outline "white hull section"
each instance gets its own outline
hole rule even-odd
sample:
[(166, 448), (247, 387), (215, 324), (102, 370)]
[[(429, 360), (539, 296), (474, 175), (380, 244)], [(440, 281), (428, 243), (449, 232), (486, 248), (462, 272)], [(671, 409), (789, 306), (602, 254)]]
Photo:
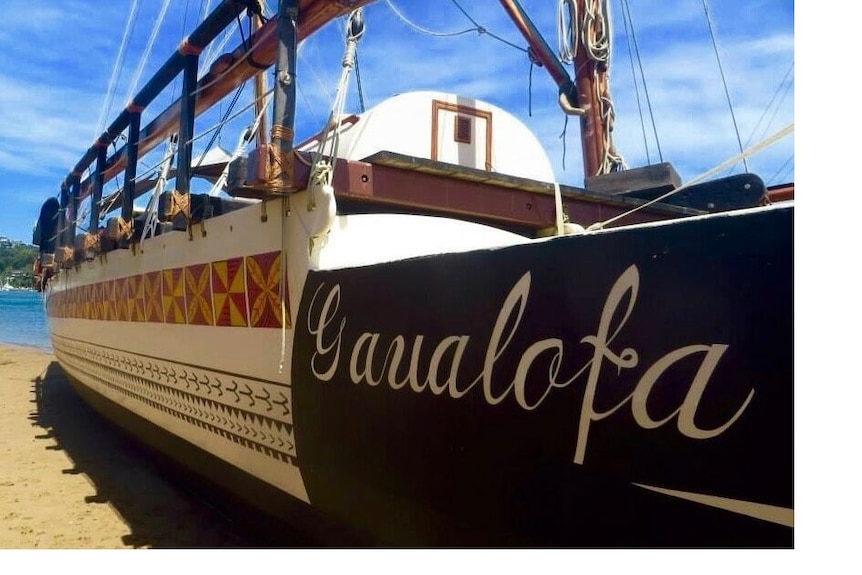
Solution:
[(314, 242), (309, 240), (305, 193), (286, 199), (251, 206), (205, 222), (206, 236), (199, 225), (193, 226), (191, 237), (185, 232), (173, 232), (146, 240), (138, 250), (115, 250), (52, 277), (47, 291), (52, 341), (60, 364), (78, 382), (122, 408), (303, 501), (308, 502), (295, 442), (290, 379), (295, 315), (309, 268), (334, 269), (448, 252), (499, 247), (528, 241), (521, 237), (476, 224), (422, 216), (365, 215), (336, 217), (329, 232)]
[[(291, 296), (298, 298), (307, 272), (307, 238), (289, 238), (289, 218), (282, 218), (282, 200), (276, 200), (205, 221), (206, 236), (196, 224), (191, 233), (175, 232), (147, 239), (139, 250), (116, 250), (57, 274), (48, 290), (51, 335), (57, 358), (70, 376), (97, 394), (157, 426), (307, 503), (308, 499), (297, 462), (293, 428), (290, 373), (292, 335)], [(283, 301), (288, 321), (282, 323), (280, 307)], [(281, 273), (292, 260), (288, 274)]]

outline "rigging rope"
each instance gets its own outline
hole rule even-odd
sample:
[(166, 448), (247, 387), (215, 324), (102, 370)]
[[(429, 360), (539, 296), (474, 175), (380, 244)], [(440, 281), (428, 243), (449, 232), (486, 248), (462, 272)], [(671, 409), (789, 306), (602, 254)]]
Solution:
[(777, 181), (782, 181), (777, 179), (781, 176), (784, 180), (784, 173), (789, 171), (793, 169), (795, 155), (792, 154), (772, 176), (767, 180), (766, 179), (766, 184), (769, 185)]
[(357, 49), (355, 56), (355, 72), (357, 85), (357, 89), (360, 107), (360, 112), (364, 113), (366, 110), (365, 100), (362, 86), (358, 53)]
[(112, 72), (109, 81), (106, 96), (96, 126), (96, 132), (94, 139), (100, 136), (101, 134), (116, 93), (116, 86), (119, 74), (124, 62), (132, 29), (137, 19), (140, 7), (138, 0), (134, 0), (128, 17)]
[[(745, 144), (747, 145), (756, 137), (761, 124), (771, 108), (772, 113), (769, 121), (764, 128), (762, 132), (768, 132), (774, 119), (780, 108), (780, 105), (792, 87), (793, 81), (788, 78), (792, 77), (794, 71), (795, 61), (791, 61), (790, 65), (778, 87), (774, 93), (772, 98), (758, 120)], [(776, 98), (779, 97), (780, 93), (780, 98), (776, 104)], [(773, 103), (776, 106), (773, 108)]]
[(748, 157), (752, 156), (780, 140), (794, 131), (794, 124), (792, 123), (770, 137), (763, 140), (754, 146), (730, 158), (716, 167), (705, 172), (679, 187), (668, 192), (633, 209), (601, 222), (594, 223), (588, 227), (586, 231), (594, 231), (602, 229), (610, 223), (616, 221), (661, 201), (673, 195), (722, 172)]
[(165, 16), (172, 0), (163, 0), (160, 12), (153, 27), (147, 44), (133, 78), (129, 86), (129, 90), (126, 98), (126, 102), (130, 102), (134, 95), (139, 81), (153, 48), (157, 36), (164, 21)]
[(436, 32), (420, 26), (407, 18), (395, 5), (391, 0), (385, 0), (385, 2), (396, 16), (409, 27), (416, 31), (430, 36), (441, 37), (449, 37), (461, 35), (478, 30), (476, 27), (454, 32)]
[[(315, 183), (320, 183), (324, 185), (332, 185), (332, 172), (340, 140), (341, 122), (344, 112), (350, 73), (355, 63), (356, 45), (364, 33), (364, 25), (361, 19), (361, 10), (354, 10), (349, 18), (346, 46), (342, 61), (342, 71), (331, 113), (323, 132), (312, 162), (312, 170), (309, 176), (309, 189)], [(309, 199), (313, 201), (310, 194)]]
[[(629, 30), (629, 22), (624, 13), (623, 20), (625, 31), (625, 35), (629, 56), (629, 60), (632, 77), (632, 84), (635, 88), (634, 92), (637, 106), (638, 114), (640, 120), (643, 139), (644, 149), (648, 165), (651, 164), (650, 154), (644, 121), (644, 116), (640, 96), (640, 92), (637, 88), (637, 74), (635, 68), (635, 58), (632, 49), (632, 42), (627, 40), (633, 35)], [(625, 3), (625, 0), (621, 0), (621, 3)]]
[(418, 25), (408, 19), (394, 4), (391, 0), (385, 0), (385, 2), (396, 16), (409, 27), (420, 33), (435, 37), (450, 37), (462, 35), (472, 32), (476, 32), (481, 35), (487, 35), (513, 48), (526, 53), (527, 49), (517, 45), (491, 32), (485, 27), (481, 25), (455, 0), (450, 0), (473, 25), (473, 27), (454, 32), (436, 32)]
[[(631, 14), (628, 0), (621, 0), (624, 10), (624, 19), (631, 28), (631, 44), (634, 48), (639, 70), (647, 107), (648, 109), (659, 158), (659, 162), (663, 162), (663, 156), (659, 139), (650, 97), (646, 81), (646, 76), (644, 71), (639, 49), (635, 27)], [(646, 133), (644, 129), (644, 138), (646, 141)], [(637, 91), (636, 83), (635, 87)]]
[[(256, 104), (253, 101), (239, 110), (234, 114), (205, 131), (198, 134), (188, 142), (193, 143), (219, 130), (225, 125), (234, 120)], [(145, 179), (162, 168), (166, 162), (172, 161), (173, 155), (166, 155), (164, 158), (144, 172), (137, 174), (132, 181), (137, 182)], [(112, 210), (114, 205), (122, 191), (122, 187), (118, 184), (115, 192), (108, 196), (102, 199), (99, 205), (106, 213)], [(267, 98), (273, 93), (273, 89), (269, 89), (262, 97)], [(142, 143), (147, 141), (146, 139), (141, 141)]]
[(230, 115), (238, 100), (246, 84), (243, 83), (235, 90), (234, 95), (223, 116), (221, 121), (215, 126), (217, 126), (199, 159), (198, 164), (194, 167), (199, 167), (203, 161), (205, 156), (210, 150), (219, 136), (228, 116)]
[(147, 207), (145, 221), (141, 237), (141, 241), (156, 235), (157, 227), (159, 222), (158, 213), (158, 204), (167, 182), (168, 176), (177, 147), (177, 136), (175, 133), (169, 140), (161, 163), (162, 167), (159, 174), (159, 177), (151, 195), (150, 200)]
[(241, 58), (234, 60), (221, 74), (216, 76), (204, 85), (198, 85), (192, 94), (196, 95), (217, 83), (222, 78), (230, 73), (240, 65), (246, 61), (251, 59), (252, 53), (258, 48), (266, 42), (267, 38), (262, 35), (254, 44), (245, 50)]
[[(735, 114), (734, 109), (725, 74), (723, 68), (711, 17), (708, 6), (707, 0), (702, 0), (702, 2), (717, 62), (722, 81), (734, 128), (740, 152), (743, 153), (743, 146)], [(743, 155), (743, 165), (746, 173), (749, 172), (747, 161)]]
[(269, 104), (269, 97), (266, 96), (260, 111), (257, 115), (252, 125), (244, 131), (239, 140), (234, 152), (224, 168), (218, 179), (213, 185), (209, 194), (211, 196), (216, 196), (225, 184), (227, 179), (231, 162), (236, 159), (244, 153), (249, 142), (253, 139), (266, 112)]
[(451, 0), (455, 5), (470, 22), (474, 24), (479, 34), (485, 34), (511, 47), (526, 53), (528, 50), (509, 41), (491, 32), (485, 27), (481, 25), (459, 4), (457, 0)]
[(218, 43), (216, 44), (211, 43), (205, 48), (202, 59), (202, 65), (200, 66), (200, 70), (205, 73), (212, 65), (215, 60), (224, 52), (224, 48), (229, 40), (231, 39), (236, 32), (239, 25), (234, 21), (229, 28), (222, 32)]
[(609, 82), (607, 73), (599, 74), (600, 70), (605, 71), (609, 65), (611, 53), (610, 39), (612, 35), (611, 28), (610, 13), (606, 0), (586, 0), (584, 14), (579, 14), (576, 4), (571, 0), (560, 0), (558, 7), (558, 42), (560, 59), (568, 63), (575, 63), (579, 46), (583, 49), (585, 56), (595, 64), (592, 68), (595, 97), (598, 102), (604, 137), (602, 148), (603, 152), (598, 174), (605, 174), (627, 168), (623, 159), (616, 150), (612, 140), (612, 134), (615, 115), (613, 102), (610, 97)]
[(558, 10), (557, 15), (558, 54), (562, 62), (568, 64), (574, 63), (574, 59), (579, 43), (576, 22), (579, 20), (577, 0), (561, 0)]
[(201, 4), (201, 7), (199, 11), (198, 19), (198, 23), (202, 22), (205, 17), (210, 13), (211, 4), (212, 0), (206, 0), (206, 2)]
[(342, 71), (332, 110), (323, 131), (312, 161), (307, 187), (307, 203), (306, 210), (298, 210), (297, 214), (300, 223), (303, 227), (309, 240), (309, 255), (313, 252), (316, 241), (325, 237), (335, 218), (336, 210), (334, 191), (332, 183), (339, 142), (350, 75), (355, 62), (356, 47), (364, 32), (364, 23), (361, 8), (352, 11), (348, 18), (345, 49), (342, 59)]
[(610, 37), (611, 39), (610, 12), (607, 5), (607, 0), (587, 0), (583, 26), (584, 35), (583, 42), (584, 47), (589, 57), (596, 62), (606, 63), (610, 61), (611, 50)]

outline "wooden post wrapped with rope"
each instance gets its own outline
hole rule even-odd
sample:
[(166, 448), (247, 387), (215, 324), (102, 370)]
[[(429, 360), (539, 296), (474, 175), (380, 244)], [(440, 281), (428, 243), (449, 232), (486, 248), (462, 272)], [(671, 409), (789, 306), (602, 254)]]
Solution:
[(82, 236), (76, 236), (74, 249), (76, 253), (75, 259), (94, 259), (101, 251), (101, 242), (99, 234), (99, 225), (101, 214), (101, 206), (104, 181), (104, 176), (107, 160), (107, 150), (110, 140), (107, 131), (98, 139), (96, 144), (98, 148), (97, 153), (93, 187), (91, 195), (91, 207), (88, 231)]
[(298, 38), (297, 22), (299, 17), (299, 0), (280, 0), (277, 24), (278, 39), (274, 103), (273, 110), (273, 123), (271, 141), (267, 148), (266, 188), (269, 194), (283, 194), (295, 189), (294, 182), (294, 154), (293, 150), (296, 95), (296, 54)]
[(138, 159), (142, 106), (136, 105), (133, 100), (127, 107), (129, 114), (129, 120), (127, 154), (128, 160), (126, 165), (122, 195), (121, 217), (109, 219), (106, 233), (108, 238), (122, 247), (126, 246), (132, 241), (134, 224), (133, 213), (134, 192)]
[(81, 198), (81, 190), (82, 186), (81, 179), (82, 175), (81, 172), (75, 172), (71, 187), (69, 208), (68, 223), (65, 236), (62, 245), (69, 247), (73, 246), (76, 233), (78, 214)]
[(179, 51), (184, 56), (183, 79), (183, 89), (180, 101), (180, 123), (178, 135), (177, 166), (177, 172), (175, 182), (175, 190), (168, 195), (163, 219), (170, 219), (174, 230), (188, 230), (191, 240), (191, 212), (190, 205), (191, 167), (194, 133), (195, 111), (199, 57), (202, 51), (201, 47), (192, 45), (187, 38), (181, 45)]

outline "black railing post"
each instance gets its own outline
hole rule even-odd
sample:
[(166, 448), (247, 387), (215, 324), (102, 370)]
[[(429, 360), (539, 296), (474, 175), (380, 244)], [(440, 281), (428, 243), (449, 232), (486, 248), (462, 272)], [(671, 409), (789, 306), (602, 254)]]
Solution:
[(104, 181), (104, 173), (107, 156), (108, 141), (101, 139), (97, 142), (98, 150), (97, 148), (96, 164), (91, 197), (91, 209), (89, 226), (88, 230), (90, 234), (98, 234), (100, 215), (100, 205), (102, 196)]
[(118, 229), (115, 234), (115, 238), (122, 244), (130, 240), (133, 234), (134, 218), (133, 211), (135, 184), (137, 169), (141, 119), (142, 108), (132, 103), (126, 108), (129, 112), (129, 120), (128, 141), (126, 149), (127, 155), (127, 163), (125, 169), (122, 199), (121, 217), (118, 223)]
[(180, 50), (184, 53), (183, 83), (180, 108), (180, 123), (178, 135), (177, 162), (177, 172), (175, 182), (175, 190), (171, 196), (170, 216), (173, 222), (173, 229), (184, 230), (190, 227), (191, 211), (190, 201), (191, 171), (194, 131), (196, 93), (200, 48), (185, 42)]
[(81, 185), (81, 174), (78, 172), (72, 183), (70, 197), (70, 204), (67, 233), (64, 243), (62, 244), (68, 247), (73, 247), (76, 233), (78, 212), (80, 203)]

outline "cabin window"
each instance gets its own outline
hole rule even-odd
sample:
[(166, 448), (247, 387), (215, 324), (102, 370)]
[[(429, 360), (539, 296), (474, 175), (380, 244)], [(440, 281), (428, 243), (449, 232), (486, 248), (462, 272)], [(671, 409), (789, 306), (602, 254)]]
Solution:
[(469, 116), (459, 115), (455, 115), (455, 124), (454, 139), (456, 142), (469, 144), (471, 143), (472, 127), (472, 120)]

